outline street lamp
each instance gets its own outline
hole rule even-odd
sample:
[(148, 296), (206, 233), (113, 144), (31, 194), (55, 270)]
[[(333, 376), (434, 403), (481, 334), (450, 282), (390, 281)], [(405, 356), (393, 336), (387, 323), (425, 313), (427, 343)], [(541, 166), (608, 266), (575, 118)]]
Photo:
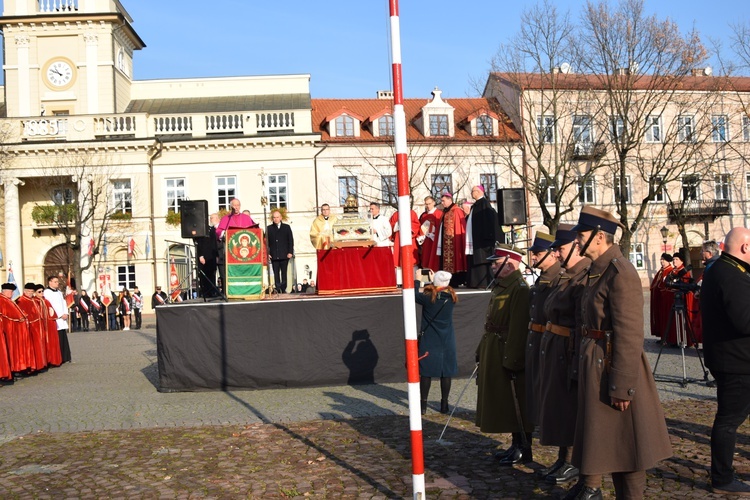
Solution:
[(666, 245), (669, 232), (669, 229), (665, 226), (663, 226), (660, 230), (662, 237), (664, 247), (664, 251), (666, 254), (666, 249), (667, 249)]

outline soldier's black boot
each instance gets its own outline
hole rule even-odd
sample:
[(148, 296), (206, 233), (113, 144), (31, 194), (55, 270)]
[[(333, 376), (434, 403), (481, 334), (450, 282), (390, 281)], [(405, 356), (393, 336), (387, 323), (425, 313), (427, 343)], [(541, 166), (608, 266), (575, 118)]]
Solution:
[(530, 439), (530, 435), (527, 434), (528, 438), (524, 447), (523, 443), (521, 433), (513, 433), (513, 440), (516, 444), (509, 449), (507, 454), (499, 459), (499, 464), (503, 466), (509, 466), (521, 463), (528, 463), (533, 460)]
[(602, 493), (600, 488), (592, 488), (584, 486), (575, 498), (575, 500), (602, 500)]

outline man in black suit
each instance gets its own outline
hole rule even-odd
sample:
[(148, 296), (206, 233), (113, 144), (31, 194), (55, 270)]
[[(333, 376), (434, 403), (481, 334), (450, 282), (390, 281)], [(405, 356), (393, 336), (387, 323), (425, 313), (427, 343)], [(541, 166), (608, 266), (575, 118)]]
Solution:
[(717, 410), (711, 434), (711, 479), (713, 492), (727, 495), (750, 496), (750, 485), (734, 477), (733, 462), (738, 427), (747, 420), (750, 410), (750, 229), (735, 226), (726, 236), (724, 250), (719, 259), (704, 272), (700, 296), (703, 330), (704, 353), (707, 366), (715, 378), (717, 387)]
[(490, 267), (490, 263), (487, 259), (494, 254), (494, 248), (497, 241), (503, 242), (504, 237), (499, 225), (497, 213), (485, 196), (484, 186), (478, 185), (472, 188), (471, 194), (474, 201), (466, 221), (467, 225), (466, 230), (473, 244), (467, 246), (471, 253), (467, 255), (467, 287), (483, 289), (487, 287), (492, 280), (493, 276)]
[(266, 235), (267, 241), (268, 253), (273, 269), (277, 292), (282, 293), (286, 293), (288, 264), (294, 253), (294, 244), (292, 231), (290, 226), (282, 222), (282, 214), (277, 210), (272, 211), (272, 224), (268, 226)]
[(198, 262), (200, 289), (202, 297), (213, 297), (217, 295), (216, 281), (216, 277), (218, 250), (218, 242), (216, 236), (216, 227), (219, 221), (218, 214), (214, 213), (209, 216), (209, 230), (207, 236), (202, 238), (195, 238), (196, 252)]

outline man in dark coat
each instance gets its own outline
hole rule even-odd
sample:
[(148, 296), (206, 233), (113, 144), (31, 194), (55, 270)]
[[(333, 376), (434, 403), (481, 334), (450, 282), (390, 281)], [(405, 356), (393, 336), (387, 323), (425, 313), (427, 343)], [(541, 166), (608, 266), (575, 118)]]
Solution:
[(202, 297), (213, 297), (217, 295), (216, 278), (218, 251), (218, 242), (216, 236), (216, 226), (219, 221), (218, 214), (214, 213), (209, 216), (209, 228), (207, 236), (202, 238), (196, 238), (195, 240), (199, 274), (200, 292)]
[(268, 253), (273, 269), (276, 291), (279, 293), (286, 293), (287, 283), (287, 272), (289, 260), (293, 257), (294, 251), (294, 243), (292, 231), (290, 226), (282, 222), (282, 216), (279, 210), (272, 211), (272, 219), (273, 223), (267, 227), (267, 239)]
[(488, 305), (484, 334), (477, 349), (477, 358), (479, 365), (477, 380), (478, 385), (476, 423), (483, 433), (512, 433), (512, 445), (508, 450), (497, 454), (497, 458), (507, 465), (532, 461), (531, 434), (533, 428), (525, 418), (525, 347), (529, 317), (529, 288), (519, 269), (524, 251), (503, 244), (497, 246), (492, 257), (492, 270), (496, 279)]
[(471, 194), (474, 202), (471, 206), (471, 210), (466, 219), (467, 250), (467, 264), (468, 272), (467, 287), (485, 289), (492, 280), (492, 274), (490, 268), (490, 262), (486, 259), (493, 255), (495, 242), (503, 239), (499, 225), (497, 213), (485, 196), (484, 186), (478, 185), (472, 188)]
[(545, 301), (557, 284), (562, 266), (552, 255), (551, 246), (554, 240), (554, 236), (541, 232), (537, 232), (532, 245), (528, 250), (530, 254), (532, 267), (541, 271), (541, 273), (530, 290), (530, 318), (526, 348), (525, 370), (526, 374), (526, 404), (527, 417), (532, 425), (536, 426), (539, 422), (540, 390), (539, 383), (540, 342), (546, 327), (547, 320), (544, 308)]
[(552, 247), (556, 257), (564, 269), (558, 284), (548, 296), (544, 306), (547, 321), (539, 348), (540, 355), (539, 370), (539, 422), (540, 444), (558, 447), (558, 458), (551, 467), (541, 472), (547, 481), (559, 484), (578, 478), (578, 469), (571, 464), (578, 402), (578, 360), (576, 347), (581, 341), (581, 301), (584, 279), (591, 261), (586, 257), (581, 256), (575, 239), (576, 235), (571, 224), (559, 224)]
[(581, 252), (593, 260), (585, 281), (581, 306), (583, 339), (580, 346), (578, 412), (572, 461), (583, 477), (583, 489), (576, 498), (600, 498), (602, 474), (611, 473), (617, 498), (642, 499), (646, 482), (645, 471), (672, 454), (664, 416), (650, 367), (643, 349), (644, 337), (643, 296), (640, 278), (632, 263), (623, 256), (618, 245), (614, 245), (614, 234), (621, 224), (609, 213), (587, 206), (582, 209), (575, 229)]
[(711, 434), (711, 478), (713, 492), (727, 495), (750, 496), (750, 485), (734, 478), (732, 467), (737, 428), (748, 419), (750, 412), (750, 230), (742, 227), (736, 227), (727, 234), (723, 253), (704, 274), (700, 298), (704, 332), (704, 348), (706, 364), (715, 378), (717, 386), (717, 410)]

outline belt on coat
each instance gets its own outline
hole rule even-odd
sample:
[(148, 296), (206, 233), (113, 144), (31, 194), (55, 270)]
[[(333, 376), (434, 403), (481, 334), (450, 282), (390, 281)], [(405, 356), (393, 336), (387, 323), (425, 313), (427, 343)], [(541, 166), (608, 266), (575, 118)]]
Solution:
[(583, 326), (583, 336), (589, 338), (596, 340), (601, 340), (607, 338), (608, 333), (610, 336), (612, 332), (611, 330), (601, 330), (589, 329)]
[(554, 324), (551, 322), (547, 322), (546, 326), (546, 330), (556, 335), (566, 337), (570, 337), (572, 332), (572, 328), (562, 326)]
[(544, 333), (545, 329), (545, 325), (540, 323), (529, 322), (528, 327), (529, 330), (540, 333)]
[(486, 332), (494, 334), (502, 341), (506, 341), (507, 334), (509, 331), (509, 327), (497, 325), (490, 322), (486, 322), (484, 326)]

